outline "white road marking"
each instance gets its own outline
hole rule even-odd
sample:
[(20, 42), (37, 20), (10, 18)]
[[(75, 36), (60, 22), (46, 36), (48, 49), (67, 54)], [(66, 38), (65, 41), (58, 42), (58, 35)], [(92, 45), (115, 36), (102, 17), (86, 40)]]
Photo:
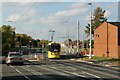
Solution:
[[(109, 69), (101, 68), (103, 67), (97, 67), (95, 65), (94, 68), (98, 69), (105, 70), (112, 72), (119, 73), (118, 71), (114, 71)], [(83, 66), (87, 66), (89, 65), (85, 65)], [(92, 67), (94, 67), (93, 66), (89, 66)]]
[(11, 68), (15, 68), (14, 67), (10, 65)]
[[(50, 68), (47, 66), (35, 66), (46, 70), (47, 70), (51, 71), (60, 75), (65, 75), (67, 77), (72, 78), (78, 80), (79, 80), (79, 78), (75, 76), (72, 76), (69, 74), (59, 70), (60, 71), (52, 69), (51, 70), (51, 66)], [(58, 68), (54, 67), (52, 68), (56, 68), (56, 69)]]
[(76, 73), (63, 70), (59, 69), (55, 67), (48, 67), (62, 72), (64, 72), (70, 74), (77, 76), (83, 77), (87, 77)]
[(17, 69), (15, 69), (17, 72), (21, 74), (21, 72)]
[(9, 66), (14, 69), (19, 73), (26, 78), (26, 79), (31, 80), (30, 78), (25, 75), (24, 76), (22, 72), (21, 72), (13, 66)]
[[(78, 74), (78, 73), (66, 71), (64, 69), (64, 71), (55, 67), (49, 67), (63, 72), (77, 76), (83, 77), (86, 78), (86, 76)], [(99, 80), (101, 80), (99, 76), (94, 75), (87, 72), (82, 71), (82, 73), (84, 73), (94, 77), (99, 78)], [(69, 66), (68, 67), (76, 70), (76, 69)], [(95, 79), (91, 79), (89, 80), (93, 80)]]
[[(107, 73), (109, 74), (107, 74), (103, 72), (97, 71), (84, 67), (76, 65), (76, 67), (81, 68), (86, 70), (86, 69), (90, 71), (102, 74), (116, 78), (119, 78), (119, 76), (117, 76)], [(64, 64), (72, 65), (73, 64), (67, 63)], [(87, 65), (86, 64), (86, 66), (87, 66)]]
[(44, 69), (52, 72), (57, 73), (62, 75), (69, 76), (69, 75), (62, 72), (56, 71), (51, 69), (44, 66), (36, 66), (36, 67)]
[(31, 66), (27, 65), (25, 66), (29, 67)]
[[(62, 69), (63, 72), (71, 74), (82, 77), (87, 77), (85, 76), (84, 76), (74, 72), (70, 73), (72, 72), (66, 71), (65, 70), (63, 71)], [(94, 75), (87, 72), (82, 71), (82, 73), (84, 73), (94, 77), (99, 78), (99, 80), (101, 80), (99, 76)], [(74, 70), (78, 70), (70, 66), (66, 66), (69, 68)], [(50, 67), (56, 69), (57, 70), (62, 70), (60, 69), (59, 69), (55, 67)], [(93, 80), (95, 79), (90, 79)], [(62, 63), (62, 65), (63, 65), (63, 64)]]
[(84, 73), (97, 78), (101, 78), (100, 77), (87, 72), (83, 71), (82, 72)]
[[(49, 76), (43, 74), (39, 72), (34, 70), (27, 67), (21, 67), (25, 70), (26, 70), (31, 73), (35, 75), (40, 78), (42, 78), (47, 80), (51, 79), (49, 80), (55, 80), (55, 79)], [(43, 76), (40, 76), (41, 75)]]
[(70, 66), (67, 67), (74, 70), (78, 70)]

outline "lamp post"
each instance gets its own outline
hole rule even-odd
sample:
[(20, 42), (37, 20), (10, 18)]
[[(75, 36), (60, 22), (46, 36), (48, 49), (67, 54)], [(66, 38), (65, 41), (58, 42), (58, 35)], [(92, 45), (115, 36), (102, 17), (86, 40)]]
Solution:
[(53, 38), (55, 31), (51, 30), (48, 31), (51, 33), (51, 41), (53, 41)]
[(79, 22), (78, 20), (77, 27), (77, 53), (79, 53)]
[(89, 3), (87, 4), (91, 6), (91, 14), (90, 27), (90, 44), (88, 45), (90, 45), (89, 58), (90, 60), (92, 57), (92, 52), (91, 54), (92, 50), (92, 44), (91, 46), (92, 40), (92, 34), (91, 30), (92, 24), (92, 3)]

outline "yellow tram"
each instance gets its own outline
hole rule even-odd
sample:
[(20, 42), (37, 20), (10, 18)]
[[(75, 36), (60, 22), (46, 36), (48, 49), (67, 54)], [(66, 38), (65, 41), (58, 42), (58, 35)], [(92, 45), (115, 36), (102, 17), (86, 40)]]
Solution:
[(60, 58), (60, 54), (61, 48), (60, 44), (55, 42), (52, 42), (48, 44), (48, 58), (54, 59), (55, 58)]

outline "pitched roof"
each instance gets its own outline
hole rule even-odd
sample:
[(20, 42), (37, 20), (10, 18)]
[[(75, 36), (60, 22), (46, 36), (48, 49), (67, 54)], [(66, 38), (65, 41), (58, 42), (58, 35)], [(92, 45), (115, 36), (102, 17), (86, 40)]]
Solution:
[(107, 22), (113, 25), (115, 25), (115, 26), (120, 28), (120, 22)]

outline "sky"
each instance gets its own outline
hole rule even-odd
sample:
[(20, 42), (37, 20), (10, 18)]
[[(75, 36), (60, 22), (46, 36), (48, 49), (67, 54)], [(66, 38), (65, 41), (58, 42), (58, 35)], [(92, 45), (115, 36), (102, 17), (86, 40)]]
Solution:
[[(54, 34), (54, 41), (61, 42), (65, 41), (68, 38), (75, 40), (77, 39), (77, 24), (78, 20), (80, 24), (80, 30), (79, 28), (80, 34), (80, 40), (84, 39), (83, 38), (85, 26), (90, 22), (90, 14), (91, 10), (90, 5), (87, 5), (90, 1), (89, 2), (84, 0), (80, 2), (79, 0), (74, 1), (72, 0), (69, 1), (61, 0), (56, 1), (52, 0), (39, 0), (41, 1), (35, 0), (37, 1), (29, 0), (20, 1), (14, 0), (9, 0), (9, 2), (6, 0), (2, 0), (2, 1), (0, 4), (0, 10), (2, 13), (2, 15), (0, 15), (0, 18), (2, 18), (2, 20), (0, 23), (0, 25), (9, 25), (13, 26), (16, 30), (16, 33), (29, 34), (27, 35), (31, 36), (36, 39), (45, 39), (50, 40), (51, 32), (49, 31), (55, 31)], [(118, 1), (108, 0), (112, 2), (108, 2), (106, 1), (104, 2), (98, 1), (94, 1), (92, 0), (92, 14), (96, 8), (99, 7), (106, 11), (105, 16), (106, 17), (108, 18), (108, 21), (118, 21)], [(85, 40), (85, 37), (84, 38)]]

